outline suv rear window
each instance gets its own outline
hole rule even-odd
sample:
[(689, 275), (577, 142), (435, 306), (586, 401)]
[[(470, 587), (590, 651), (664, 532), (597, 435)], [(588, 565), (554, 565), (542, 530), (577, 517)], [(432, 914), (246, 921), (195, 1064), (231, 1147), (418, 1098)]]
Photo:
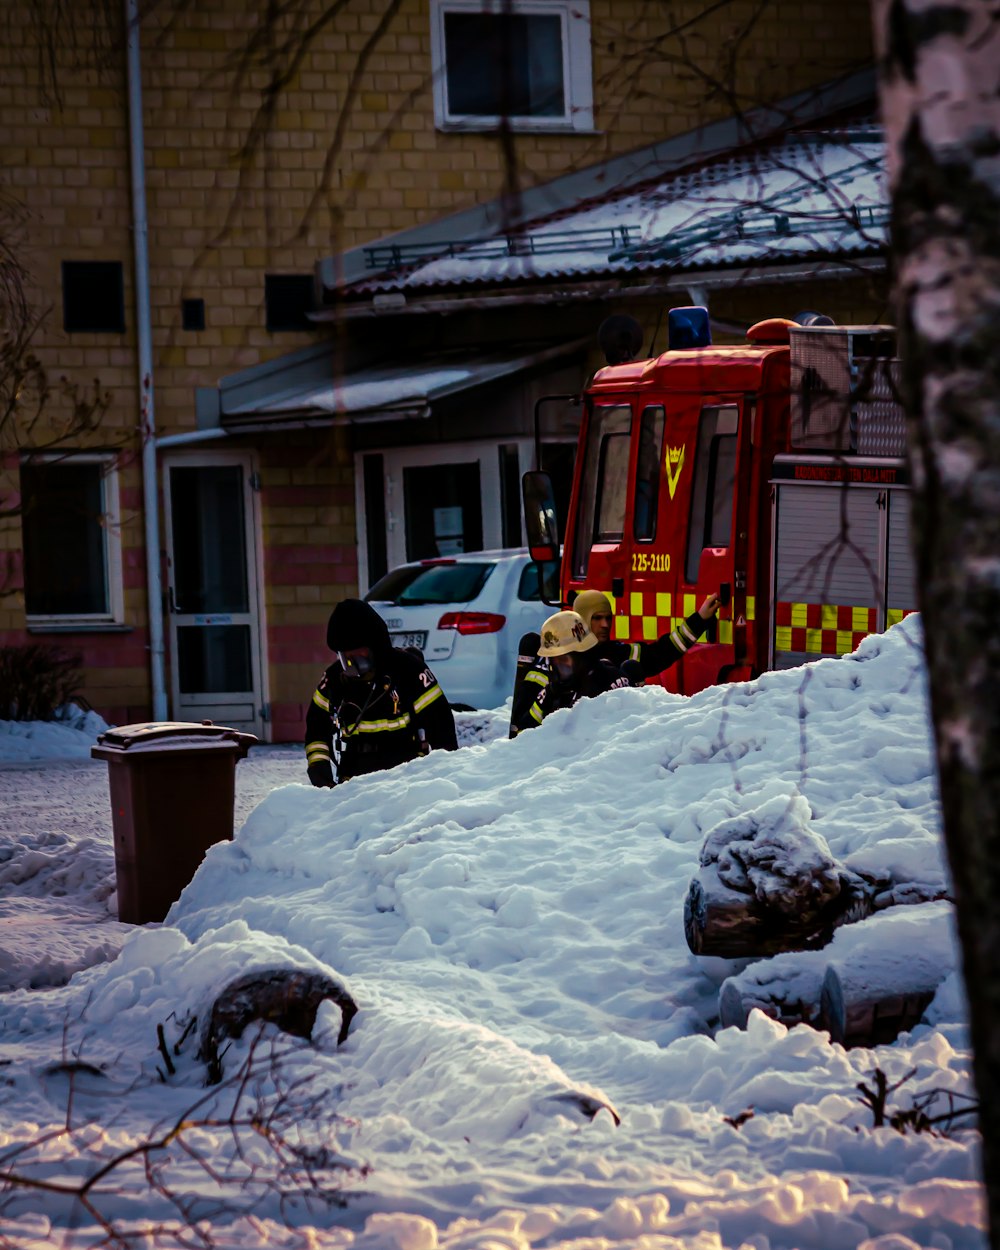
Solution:
[(402, 566), (387, 573), (372, 586), (364, 597), (367, 602), (379, 601), (395, 603), (399, 594), (423, 571), (419, 566)]
[(424, 604), (441, 604), (466, 603), (477, 596), (495, 566), (493, 562), (476, 563), (464, 562), (452, 564), (431, 565), (419, 569), (416, 576), (398, 592), (393, 601), (400, 606)]

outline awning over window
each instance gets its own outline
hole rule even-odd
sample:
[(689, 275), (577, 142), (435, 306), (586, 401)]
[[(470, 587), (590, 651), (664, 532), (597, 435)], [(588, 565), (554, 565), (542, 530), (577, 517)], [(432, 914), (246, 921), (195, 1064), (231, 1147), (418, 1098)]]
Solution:
[(326, 365), (327, 377), (309, 376), (309, 370), (298, 369), (293, 376), (276, 372), (270, 378), (264, 373), (240, 379), (238, 384), (222, 388), (220, 422), (225, 431), (235, 433), (254, 430), (423, 418), (430, 416), (436, 401), (580, 352), (591, 340), (579, 339), (563, 344), (443, 353), (437, 357), (375, 366), (334, 377)]

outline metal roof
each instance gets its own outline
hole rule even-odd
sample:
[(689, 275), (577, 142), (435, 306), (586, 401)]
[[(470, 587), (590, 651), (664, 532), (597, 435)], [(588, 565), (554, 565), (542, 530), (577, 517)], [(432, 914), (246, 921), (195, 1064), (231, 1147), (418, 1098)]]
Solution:
[(406, 228), (370, 246), (357, 246), (316, 263), (317, 285), (330, 294), (351, 289), (356, 282), (364, 282), (383, 255), (395, 267), (394, 254), (425, 246), (436, 256), (451, 245), (493, 239), (541, 221), (552, 221), (610, 194), (620, 194), (656, 180), (702, 168), (719, 158), (753, 149), (800, 126), (822, 126), (826, 120), (873, 108), (876, 95), (875, 70), (869, 66), (778, 100), (699, 125), (689, 131), (666, 138), (535, 185), (525, 185), (516, 197), (500, 196), (433, 221)]
[(256, 430), (430, 417), (434, 404), (441, 399), (579, 352), (590, 342), (590, 338), (527, 348), (524, 344), (486, 350), (467, 349), (439, 353), (432, 359), (413, 359), (363, 368), (337, 377), (332, 373), (332, 352), (312, 360), (322, 373), (299, 370), (284, 386), (273, 373), (270, 379), (251, 370), (245, 376), (251, 385), (242, 392), (231, 384), (223, 391), (220, 417), (221, 427), (232, 433)]
[(760, 147), (747, 150), (580, 205), (576, 210), (534, 220), (515, 231), (462, 241), (450, 239), (378, 243), (365, 249), (374, 276), (355, 282), (344, 293), (348, 298), (462, 288), (505, 286), (612, 275), (683, 273), (814, 259), (823, 261), (880, 256), (885, 247), (889, 213), (883, 132), (869, 121), (852, 127), (787, 134)]

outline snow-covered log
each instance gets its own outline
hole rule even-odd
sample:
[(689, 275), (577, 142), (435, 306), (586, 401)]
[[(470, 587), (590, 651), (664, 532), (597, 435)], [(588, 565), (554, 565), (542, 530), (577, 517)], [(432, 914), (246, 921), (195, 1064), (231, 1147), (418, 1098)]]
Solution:
[(333, 1001), (341, 1010), (341, 1023), (337, 1039), (339, 1046), (345, 1039), (359, 1007), (344, 986), (322, 974), (298, 969), (278, 968), (259, 970), (237, 979), (224, 988), (216, 998), (203, 1031), (199, 1056), (208, 1066), (208, 1084), (217, 1084), (222, 1077), (220, 1045), (226, 1038), (239, 1039), (248, 1025), (254, 1021), (274, 1024), (284, 1032), (310, 1040), (318, 1009), (323, 1001)]
[(914, 908), (902, 907), (883, 913), (853, 930), (841, 950), (832, 950), (821, 990), (819, 1026), (828, 1030), (832, 1040), (847, 1046), (887, 1043), (919, 1022), (941, 983), (956, 969), (958, 958), (951, 905), (941, 902)]
[(719, 1014), (721, 1027), (746, 1027), (751, 1011), (756, 1009), (790, 1027), (804, 1022), (819, 1027), (821, 992), (829, 958), (826, 951), (799, 951), (780, 954), (755, 962), (738, 974), (728, 978), (721, 985), (719, 995)]
[(693, 953), (734, 958), (762, 956), (825, 945), (836, 926), (871, 914), (875, 891), (870, 884), (835, 860), (823, 838), (808, 827), (811, 814), (808, 803), (799, 793), (786, 791), (767, 798), (760, 807), (721, 822), (708, 832), (701, 851), (699, 871), (690, 884), (684, 908), (685, 935)]
[(874, 891), (861, 879), (843, 870), (835, 875), (824, 890), (796, 889), (793, 882), (784, 896), (763, 898), (727, 888), (721, 881), (713, 865), (702, 869), (690, 884), (684, 907), (685, 933), (689, 947), (695, 954), (737, 958), (769, 956), (780, 952), (823, 947), (838, 926), (864, 917), (872, 913)]
[(829, 1031), (832, 1040), (848, 1046), (886, 1043), (918, 1023), (940, 984), (955, 970), (957, 960), (951, 904), (941, 901), (915, 906), (895, 906), (836, 932), (827, 950), (787, 953), (757, 962), (722, 984), (719, 1001), (721, 1026), (744, 1027), (752, 1010), (757, 1009), (789, 1026), (804, 1022)]
[(708, 832), (702, 848), (698, 873), (691, 881), (684, 907), (685, 936), (692, 953), (727, 958), (761, 958), (782, 952), (823, 948), (839, 927), (901, 903), (918, 904), (948, 897), (939, 863), (925, 864), (928, 881), (899, 880), (901, 872), (913, 871), (913, 866), (880, 864), (862, 854), (843, 864), (832, 855), (824, 838), (809, 827), (810, 809), (802, 795), (783, 793), (764, 802), (761, 807), (720, 823)]

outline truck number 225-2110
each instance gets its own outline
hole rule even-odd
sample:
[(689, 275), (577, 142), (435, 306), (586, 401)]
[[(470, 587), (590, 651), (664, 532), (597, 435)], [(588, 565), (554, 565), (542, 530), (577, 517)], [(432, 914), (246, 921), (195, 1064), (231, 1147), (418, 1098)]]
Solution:
[(669, 553), (657, 552), (634, 552), (632, 554), (632, 572), (669, 572), (671, 566)]

